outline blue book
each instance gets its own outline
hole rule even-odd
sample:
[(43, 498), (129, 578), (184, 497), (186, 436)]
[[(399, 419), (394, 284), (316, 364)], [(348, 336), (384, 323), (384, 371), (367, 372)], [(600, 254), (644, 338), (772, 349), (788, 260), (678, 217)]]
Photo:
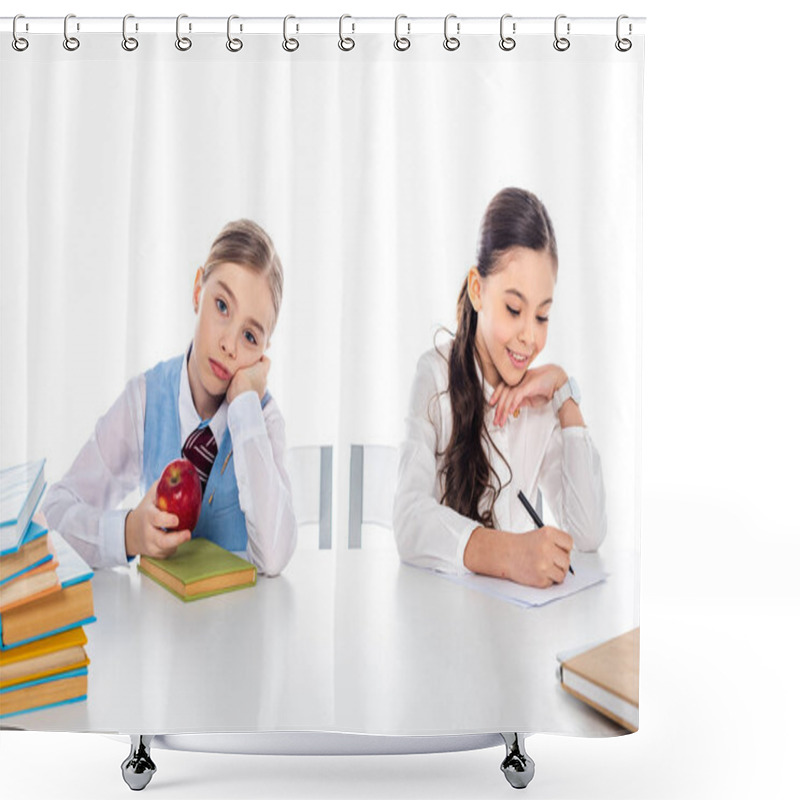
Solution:
[(31, 602), (0, 613), (0, 649), (6, 650), (95, 621), (91, 580), (93, 571), (73, 548), (57, 532), (51, 531), (50, 536), (59, 564), (56, 569), (61, 585), (61, 590)]
[(87, 699), (88, 670), (84, 667), (20, 684), (14, 685), (0, 690), (0, 718)]
[(45, 487), (44, 468), (45, 460), (35, 461), (0, 470), (0, 557), (18, 550)]
[(52, 555), (47, 547), (47, 543), (39, 541), (48, 534), (46, 529), (32, 520), (24, 535), (18, 550), (4, 557), (0, 557), (0, 586), (30, 571), (44, 563), (52, 560)]

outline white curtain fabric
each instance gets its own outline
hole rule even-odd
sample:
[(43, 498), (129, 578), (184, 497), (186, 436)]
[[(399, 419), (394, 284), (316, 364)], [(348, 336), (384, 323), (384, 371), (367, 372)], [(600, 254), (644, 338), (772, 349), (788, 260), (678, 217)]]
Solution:
[(124, 52), (116, 35), (92, 34), (75, 53), (63, 50), (61, 35), (39, 35), (25, 54), (2, 47), (2, 341), (2, 465), (46, 455), (50, 481), (59, 478), (127, 378), (187, 347), (193, 330), (191, 283), (217, 232), (231, 219), (253, 217), (272, 235), (285, 268), (285, 298), (271, 349), (270, 387), (286, 418), (288, 445), (334, 444), (334, 547), (346, 544), (347, 468), (351, 443), (398, 445), (415, 365), (441, 326), (453, 329), (456, 294), (475, 256), (481, 214), (496, 191), (509, 184), (531, 190), (544, 201), (554, 222), (561, 264), (545, 360), (559, 363), (580, 380), (585, 416), (602, 457), (608, 500), (608, 548), (637, 548), (637, 495), (642, 43), (626, 53), (617, 52), (612, 35), (575, 37), (570, 51), (555, 52), (550, 36), (525, 36), (511, 53), (499, 49), (497, 36), (464, 36), (459, 50), (446, 53), (438, 36), (417, 36), (408, 52), (396, 52), (391, 35), (361, 35), (353, 52), (340, 52), (334, 36), (305, 36), (297, 53), (286, 53), (275, 36), (248, 37), (241, 53), (227, 52), (224, 35), (197, 36), (189, 52), (177, 52), (172, 34), (141, 35), (138, 51)]

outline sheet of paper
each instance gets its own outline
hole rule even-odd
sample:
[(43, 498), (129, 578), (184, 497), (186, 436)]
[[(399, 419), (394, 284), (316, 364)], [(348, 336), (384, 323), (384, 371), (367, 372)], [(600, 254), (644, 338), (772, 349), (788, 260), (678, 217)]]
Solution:
[(474, 574), (458, 576), (441, 573), (436, 574), (450, 581), (498, 598), (525, 608), (538, 607), (578, 592), (605, 580), (609, 573), (582, 564), (578, 575), (573, 575), (568, 573), (563, 583), (544, 589), (525, 586), (507, 580)]

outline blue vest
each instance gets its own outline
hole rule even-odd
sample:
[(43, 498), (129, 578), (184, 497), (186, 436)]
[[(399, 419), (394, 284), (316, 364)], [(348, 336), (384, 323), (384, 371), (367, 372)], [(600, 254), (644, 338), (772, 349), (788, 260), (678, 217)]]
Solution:
[[(142, 491), (146, 491), (160, 476), (165, 466), (171, 461), (180, 457), (182, 447), (178, 399), (182, 361), (186, 354), (160, 363), (145, 373), (146, 385), (146, 402), (144, 427)], [(245, 551), (247, 543), (247, 533), (244, 515), (240, 508), (230, 432), (226, 426), (204, 493), (202, 508), (198, 523), (192, 534), (193, 538), (206, 538), (230, 551)], [(261, 401), (262, 409), (270, 399), (268, 391)]]

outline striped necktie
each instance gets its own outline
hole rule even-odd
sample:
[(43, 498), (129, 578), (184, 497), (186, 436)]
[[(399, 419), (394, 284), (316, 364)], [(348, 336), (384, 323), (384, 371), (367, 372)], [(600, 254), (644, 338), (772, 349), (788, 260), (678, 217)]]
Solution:
[(182, 449), (182, 457), (188, 459), (196, 468), (200, 479), (203, 493), (217, 453), (217, 445), (213, 433), (209, 425), (201, 425), (189, 435)]

